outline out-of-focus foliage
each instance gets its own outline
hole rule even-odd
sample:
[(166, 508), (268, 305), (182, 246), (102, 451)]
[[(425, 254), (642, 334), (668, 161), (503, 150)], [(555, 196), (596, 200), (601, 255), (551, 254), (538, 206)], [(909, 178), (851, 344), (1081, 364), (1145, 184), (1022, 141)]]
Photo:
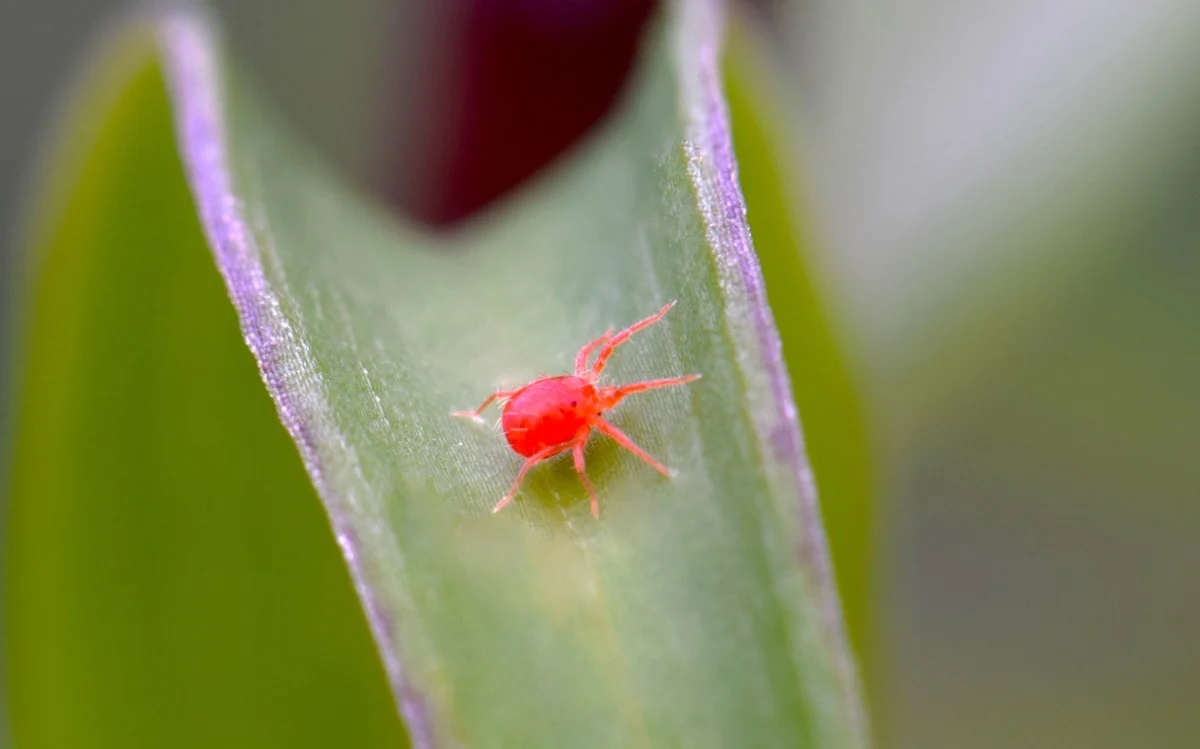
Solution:
[(64, 134), (34, 237), (25, 371), (21, 372), (5, 545), (6, 670), (17, 747), (404, 746), (405, 738), (362, 615), (315, 493), (260, 381), (200, 231), (172, 135), (171, 110), (145, 31), (115, 37), (88, 84)]

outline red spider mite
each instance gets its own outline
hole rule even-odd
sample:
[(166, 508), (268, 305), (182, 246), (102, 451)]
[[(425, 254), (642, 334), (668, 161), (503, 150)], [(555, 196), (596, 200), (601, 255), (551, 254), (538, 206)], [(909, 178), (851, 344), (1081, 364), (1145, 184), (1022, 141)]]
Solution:
[[(598, 380), (614, 350), (634, 334), (660, 321), (677, 302), (671, 301), (655, 314), (615, 334), (612, 329), (581, 348), (576, 357), (574, 374), (539, 378), (515, 390), (496, 390), (475, 411), (456, 411), (451, 415), (466, 417), (482, 423), (481, 413), (497, 400), (503, 401), (501, 423), (506, 439), (514, 451), (526, 459), (509, 491), (492, 510), (496, 513), (511, 502), (528, 471), (537, 464), (569, 449), (573, 451), (575, 468), (590, 497), (592, 514), (599, 517), (597, 496), (585, 472), (584, 449), (592, 429), (603, 432), (664, 475), (670, 476), (668, 469), (635, 444), (628, 436), (602, 418), (603, 412), (614, 407), (627, 396), (645, 391), (689, 383), (700, 378), (699, 374), (638, 382), (622, 386), (598, 385)], [(589, 365), (589, 357), (598, 349), (595, 360)]]

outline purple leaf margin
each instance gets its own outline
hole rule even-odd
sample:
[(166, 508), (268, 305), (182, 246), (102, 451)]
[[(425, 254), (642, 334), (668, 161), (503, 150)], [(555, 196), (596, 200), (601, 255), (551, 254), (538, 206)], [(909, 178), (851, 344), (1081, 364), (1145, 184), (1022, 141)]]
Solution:
[(689, 173), (705, 223), (707, 239), (717, 259), (728, 319), (740, 342), (752, 342), (755, 356), (741, 362), (749, 387), (753, 416), (765, 464), (781, 474), (777, 480), (792, 484), (783, 496), (795, 495), (796, 552), (810, 592), (817, 600), (824, 643), (842, 690), (840, 704), (855, 747), (867, 745), (866, 717), (862, 705), (856, 666), (851, 656), (811, 467), (806, 453), (780, 339), (766, 295), (766, 287), (750, 233), (744, 198), (739, 186), (729, 118), (721, 84), (720, 54), (723, 48), (724, 3), (719, 0), (696, 0), (683, 3), (681, 28), (678, 33), (676, 56), (681, 61), (683, 102), (687, 110), (687, 154)]
[(335, 490), (328, 484), (314, 436), (313, 415), (290, 381), (307, 367), (295, 353), (293, 328), (282, 312), (280, 301), (268, 283), (251, 224), (237, 192), (230, 160), (231, 149), (224, 120), (222, 72), (216, 56), (219, 46), (213, 26), (204, 14), (191, 10), (173, 10), (157, 18), (156, 29), (167, 85), (172, 95), (177, 139), (182, 161), (205, 234), (238, 315), (242, 331), (284, 425), (298, 447), (307, 470), (330, 515), (332, 525), (381, 655), (396, 702), (414, 749), (433, 749), (437, 745), (425, 700), (406, 678), (393, 629), (393, 617), (369, 584), (360, 545)]

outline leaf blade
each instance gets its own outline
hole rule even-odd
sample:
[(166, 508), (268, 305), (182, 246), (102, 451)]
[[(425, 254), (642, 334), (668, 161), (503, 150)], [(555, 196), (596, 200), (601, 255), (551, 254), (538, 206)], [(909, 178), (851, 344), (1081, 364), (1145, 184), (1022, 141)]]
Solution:
[[(735, 742), (749, 730), (766, 741), (845, 745), (853, 737), (841, 639), (835, 598), (818, 601), (818, 591), (830, 591), (823, 541), (780, 354), (745, 225), (716, 83), (716, 45), (702, 46), (687, 34), (717, 38), (713, 8), (678, 10), (677, 31), (649, 61), (628, 115), (573, 164), (459, 242), (457, 258), (431, 252), (432, 240), (391, 226), (400, 243), (380, 235), (381, 218), (335, 188), (303, 149), (287, 142), (247, 96), (230, 93), (231, 164), (204, 163), (220, 126), (214, 99), (207, 124), (188, 111), (187, 92), (219, 90), (216, 71), (200, 36), (171, 42), (182, 140), (208, 230), (263, 374), (326, 502), (371, 619), (410, 731), (433, 742), (521, 745), (644, 744), (703, 734)], [(500, 442), (485, 443), (446, 417), (494, 387), (496, 375), (553, 366), (608, 323), (635, 320), (670, 296), (689, 314), (669, 321), (671, 370), (702, 371), (706, 378), (687, 392), (658, 394), (660, 424), (617, 413), (613, 419), (682, 471), (670, 484), (651, 485), (610, 451), (588, 455), (597, 487), (608, 496), (603, 526), (580, 532), (568, 508), (545, 499), (566, 482), (530, 481), (542, 503), (521, 502), (499, 519), (487, 513), (514, 462)], [(622, 240), (610, 254), (561, 252), (572, 238), (604, 235), (605, 228)], [(697, 78), (672, 81), (671, 54), (699, 52)], [(694, 632), (666, 656), (669, 626), (690, 614)], [(713, 678), (691, 685), (686, 700), (664, 696), (703, 666)], [(534, 714), (548, 700), (557, 714), (537, 727), (505, 716)], [(707, 497), (688, 526), (679, 498)], [(676, 119), (698, 100), (710, 107), (689, 123)], [(722, 627), (745, 630), (723, 647), (715, 647)], [(446, 290), (457, 288), (475, 305), (447, 304)], [(248, 216), (225, 210), (240, 189)], [(480, 310), (493, 310), (485, 328), (490, 345), (480, 340)], [(754, 511), (729, 510), (723, 497), (736, 497)], [(639, 502), (624, 507), (612, 498), (631, 491)], [(574, 575), (546, 575), (545, 559)], [(569, 627), (547, 616), (544, 595)], [(635, 194), (617, 200), (615, 188), (630, 186)], [(353, 259), (336, 245), (364, 247)], [(532, 694), (504, 689), (514, 678)], [(429, 544), (466, 535), (470, 543)], [(582, 699), (585, 683), (605, 685)], [(480, 452), (462, 458), (459, 444)]]
[[(176, 107), (176, 131), (200, 217), (260, 372), (330, 514), (414, 744), (483, 746), (860, 745), (856, 701), (786, 376), (744, 219), (717, 80), (720, 23), (716, 4), (678, 4), (663, 20), (624, 110), (597, 137), (551, 175), (455, 238), (429, 237), (408, 229), (345, 187), (285, 131), (237, 79), (225, 80), (210, 28), (194, 15), (169, 15), (159, 29), (163, 59)], [(669, 482), (600, 439), (588, 447), (589, 472), (602, 496), (603, 520), (592, 522), (584, 493), (567, 464), (546, 465), (511, 509), (496, 517), (488, 512), (512, 476), (516, 459), (497, 436), (450, 418), (449, 411), (475, 404), (496, 384), (566, 367), (578, 346), (607, 327), (637, 320), (671, 297), (680, 299), (678, 311), (624, 349), (611, 368), (620, 381), (699, 370), (705, 378), (685, 389), (648, 394), (613, 411), (613, 422), (679, 473)]]

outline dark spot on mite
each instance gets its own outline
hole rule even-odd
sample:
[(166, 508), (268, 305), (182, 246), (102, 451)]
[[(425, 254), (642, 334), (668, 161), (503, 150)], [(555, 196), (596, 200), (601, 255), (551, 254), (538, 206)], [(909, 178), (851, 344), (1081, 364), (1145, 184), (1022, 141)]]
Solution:
[(572, 400), (570, 404), (572, 408), (577, 406), (577, 401), (573, 400)]

